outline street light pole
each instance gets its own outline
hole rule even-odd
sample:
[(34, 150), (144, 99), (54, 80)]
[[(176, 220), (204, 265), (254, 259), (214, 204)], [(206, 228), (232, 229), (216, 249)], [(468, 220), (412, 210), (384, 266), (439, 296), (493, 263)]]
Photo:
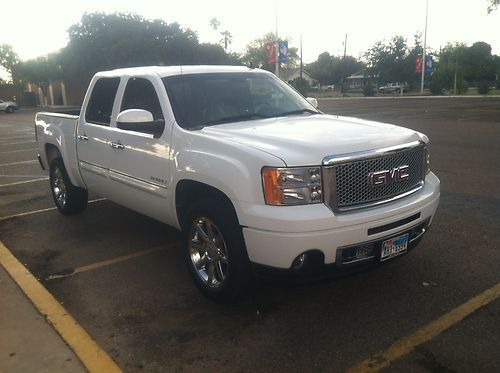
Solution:
[(275, 47), (275, 60), (276, 58), (275, 65), (275, 74), (279, 79), (279, 48), (278, 29), (278, 11), (277, 0), (275, 0), (275, 34), (276, 38)]
[(422, 58), (422, 63), (421, 80), (421, 84), (420, 93), (423, 94), (424, 88), (425, 70), (426, 50), (427, 29), (428, 17), (428, 0), (426, 0), (426, 10), (425, 23), (424, 36), (424, 40)]

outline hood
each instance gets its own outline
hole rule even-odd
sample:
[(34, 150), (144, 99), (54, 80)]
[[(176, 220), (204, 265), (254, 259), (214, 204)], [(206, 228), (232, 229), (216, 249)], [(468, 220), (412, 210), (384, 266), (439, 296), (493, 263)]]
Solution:
[(328, 115), (311, 115), (264, 119), (212, 126), (203, 128), (202, 133), (219, 137), (261, 150), (279, 157), (289, 166), (320, 165), (325, 156), (343, 154), (398, 145), (421, 139), (419, 133), (409, 129), (388, 124), (354, 118)]

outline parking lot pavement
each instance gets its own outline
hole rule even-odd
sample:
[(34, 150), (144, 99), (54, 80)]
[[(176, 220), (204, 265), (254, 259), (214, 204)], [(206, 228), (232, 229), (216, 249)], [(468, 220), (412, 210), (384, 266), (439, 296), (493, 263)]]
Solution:
[[(164, 225), (106, 200), (92, 203), (82, 215), (67, 217), (54, 211), (46, 179), (0, 188), (0, 239), (114, 360), (124, 371), (344, 371), (372, 357), (425, 328), (430, 323), (500, 282), (500, 102), (497, 98), (465, 99), (389, 99), (320, 100), (320, 108), (326, 112), (394, 123), (418, 130), (430, 136), (432, 168), (442, 181), (442, 201), (431, 229), (417, 249), (410, 254), (373, 270), (342, 278), (323, 281), (305, 286), (261, 285), (250, 298), (236, 305), (215, 305), (203, 298), (192, 285), (179, 253), (179, 232)], [(499, 298), (391, 362), (386, 371), (500, 371), (500, 357), (496, 352), (500, 343)], [(34, 160), (35, 150), (23, 143), (23, 150), (15, 153), (3, 145), (17, 134), (28, 141), (32, 133), (33, 112), (20, 112), (13, 115), (0, 115), (0, 164)], [(0, 175), (41, 176), (37, 163), (23, 163), (1, 171)], [(16, 176), (13, 180), (33, 180)]]

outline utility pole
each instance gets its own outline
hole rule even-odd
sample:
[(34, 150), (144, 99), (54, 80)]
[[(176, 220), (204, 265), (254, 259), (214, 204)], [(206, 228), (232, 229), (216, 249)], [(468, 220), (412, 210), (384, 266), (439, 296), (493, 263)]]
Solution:
[(456, 51), (455, 60), (455, 65), (454, 82), (454, 95), (458, 94), (457, 93), (457, 79), (458, 61), (458, 50)]
[(343, 62), (343, 66), (341, 78), (341, 93), (344, 93), (344, 77), (345, 61), (346, 57), (347, 39), (347, 32), (345, 35), (344, 45)]
[(303, 76), (303, 61), (302, 44), (302, 33), (300, 36), (300, 78), (302, 82)]
[(421, 82), (421, 86), (420, 93), (423, 94), (424, 88), (425, 70), (426, 50), (427, 29), (428, 17), (428, 0), (426, 0), (426, 10), (425, 23), (424, 36), (424, 40), (422, 57), (422, 61)]

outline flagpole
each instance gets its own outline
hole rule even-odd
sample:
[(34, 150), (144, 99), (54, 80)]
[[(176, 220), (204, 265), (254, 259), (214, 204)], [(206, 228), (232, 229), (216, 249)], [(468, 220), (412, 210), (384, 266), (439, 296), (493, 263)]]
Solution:
[(424, 88), (425, 70), (426, 50), (427, 29), (428, 17), (428, 0), (426, 0), (426, 10), (425, 23), (424, 36), (424, 40), (422, 58), (422, 63), (421, 80), (421, 84), (420, 93), (423, 94)]

